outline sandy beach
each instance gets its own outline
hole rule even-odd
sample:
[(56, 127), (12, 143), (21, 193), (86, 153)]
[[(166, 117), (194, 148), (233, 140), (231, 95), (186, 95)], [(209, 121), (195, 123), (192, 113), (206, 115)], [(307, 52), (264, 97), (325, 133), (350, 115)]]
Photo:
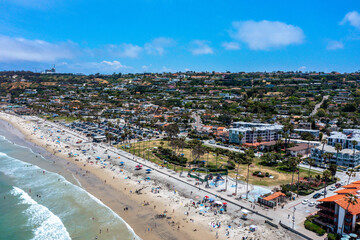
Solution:
[[(294, 239), (289, 233), (282, 229), (277, 229), (265, 224), (263, 219), (251, 213), (247, 221), (241, 220), (237, 217), (240, 210), (230, 206), (227, 213), (220, 214), (218, 209), (207, 201), (202, 202), (206, 194), (197, 189), (176, 184), (176, 180), (167, 178), (154, 171), (147, 175), (144, 170), (134, 171), (135, 162), (130, 161), (126, 156), (117, 154), (108, 150), (102, 145), (84, 141), (84, 137), (76, 137), (76, 133), (72, 134), (58, 129), (50, 123), (34, 118), (26, 118), (0, 113), (0, 119), (10, 123), (15, 129), (9, 126), (7, 130), (46, 150), (40, 154), (52, 160), (54, 166), (59, 172), (66, 171), (74, 176), (75, 181), (85, 189), (103, 202), (126, 221), (142, 239), (242, 239), (242, 237), (249, 237), (246, 239)], [(250, 231), (249, 225), (256, 225), (256, 231)], [(118, 162), (124, 162), (124, 166), (120, 166)], [(16, 133), (16, 129), (22, 133)]]

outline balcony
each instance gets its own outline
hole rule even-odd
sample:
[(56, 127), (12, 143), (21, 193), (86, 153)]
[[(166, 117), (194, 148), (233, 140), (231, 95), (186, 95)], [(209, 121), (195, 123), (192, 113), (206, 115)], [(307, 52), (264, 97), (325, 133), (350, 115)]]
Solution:
[(321, 204), (317, 206), (322, 210), (327, 211), (333, 213), (335, 213), (335, 210), (329, 207), (325, 206)]
[(315, 218), (314, 221), (315, 222), (323, 226), (329, 226), (334, 227), (337, 226), (333, 223), (326, 222), (322, 221), (319, 219)]
[(335, 221), (335, 216), (333, 215), (327, 214), (321, 211), (320, 210), (317, 214), (322, 217), (330, 219), (333, 221)]

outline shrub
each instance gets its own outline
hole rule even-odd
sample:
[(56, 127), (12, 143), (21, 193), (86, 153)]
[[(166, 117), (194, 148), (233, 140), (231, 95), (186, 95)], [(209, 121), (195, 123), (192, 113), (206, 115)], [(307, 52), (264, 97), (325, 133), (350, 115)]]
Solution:
[(314, 190), (300, 190), (299, 193), (299, 195), (303, 196), (308, 195), (314, 192)]
[(254, 173), (253, 171), (253, 176), (257, 176), (260, 172), (261, 171), (255, 171)]
[(316, 233), (316, 234), (320, 236), (324, 235), (326, 231), (320, 227), (320, 226), (314, 223), (307, 220), (304, 223), (305, 228)]
[(269, 177), (270, 175), (267, 171), (265, 174), (266, 177)]
[(327, 238), (330, 240), (335, 240), (340, 239), (340, 236), (338, 234), (334, 233), (328, 233)]

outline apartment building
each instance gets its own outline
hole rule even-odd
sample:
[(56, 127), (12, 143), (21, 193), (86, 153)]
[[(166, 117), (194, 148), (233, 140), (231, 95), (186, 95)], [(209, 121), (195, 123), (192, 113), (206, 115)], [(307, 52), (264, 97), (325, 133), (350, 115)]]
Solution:
[[(321, 145), (311, 150), (311, 158), (315, 159), (315, 164), (318, 166), (324, 167), (329, 164), (333, 163), (339, 166), (350, 167), (352, 168), (360, 165), (360, 129), (344, 129), (343, 132), (332, 132), (330, 136), (327, 139), (327, 145), (323, 146)], [(332, 159), (324, 159), (324, 153), (332, 153)], [(342, 146), (342, 150), (338, 153), (335, 148), (336, 144), (340, 144)], [(357, 143), (354, 146), (353, 143)]]
[(353, 205), (348, 203), (349, 194), (356, 195), (354, 196), (360, 197), (360, 181), (356, 181), (342, 187), (345, 188), (337, 191), (334, 191), (338, 194), (318, 200), (317, 201), (321, 203), (318, 206), (320, 210), (315, 214), (319, 216), (314, 221), (330, 231), (335, 232), (339, 234), (344, 233), (354, 233), (359, 232), (360, 214), (360, 201)]
[[(251, 143), (253, 144), (258, 142), (259, 137), (261, 137), (261, 142), (268, 142), (275, 141), (281, 139), (283, 126), (282, 125), (274, 124), (255, 123), (245, 122), (233, 122), (233, 128), (229, 128), (229, 139), (230, 143), (239, 143), (243, 144), (247, 143)], [(240, 133), (242, 136), (241, 142), (239, 137)]]
[[(331, 133), (330, 137), (327, 138), (328, 142), (328, 145), (334, 146), (337, 144), (341, 144), (343, 149), (348, 148), (348, 149), (352, 149), (357, 148), (355, 149), (360, 150), (360, 129), (344, 129), (343, 132), (331, 132)], [(353, 141), (356, 141), (357, 143), (354, 147), (353, 145)]]
[[(316, 165), (320, 167), (325, 167), (330, 164), (335, 164), (338, 166), (343, 166), (348, 168), (352, 168), (357, 166), (360, 165), (360, 151), (358, 150), (344, 149), (340, 151), (337, 153), (334, 146), (328, 145), (323, 146), (319, 146), (311, 149), (311, 156), (315, 161), (315, 165)], [(329, 159), (324, 159), (324, 157), (323, 157), (325, 153), (331, 153), (333, 158)]]

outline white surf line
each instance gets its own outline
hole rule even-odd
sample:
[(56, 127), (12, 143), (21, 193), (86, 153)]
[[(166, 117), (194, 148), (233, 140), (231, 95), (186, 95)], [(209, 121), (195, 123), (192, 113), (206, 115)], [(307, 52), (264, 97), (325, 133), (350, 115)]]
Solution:
[(73, 179), (74, 178), (80, 187), (83, 188), (82, 184), (80, 182), (75, 176), (72, 172)]

